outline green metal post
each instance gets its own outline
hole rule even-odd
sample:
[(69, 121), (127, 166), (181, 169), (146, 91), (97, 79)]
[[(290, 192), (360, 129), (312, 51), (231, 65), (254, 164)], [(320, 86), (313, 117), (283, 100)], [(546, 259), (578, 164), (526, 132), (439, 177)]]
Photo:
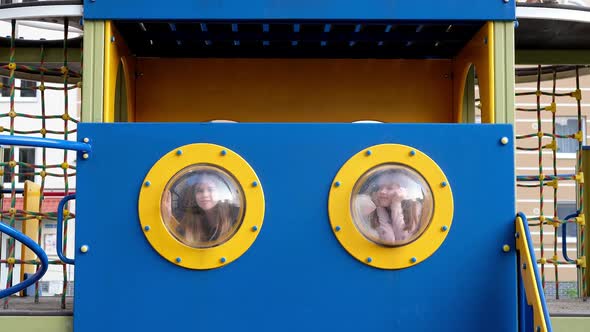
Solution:
[(83, 52), (83, 78), (82, 101), (82, 122), (103, 122), (103, 116), (104, 75), (104, 61), (105, 47), (104, 43), (105, 21), (85, 21), (84, 26), (84, 40), (85, 42)]
[(495, 115), (496, 123), (514, 123), (515, 76), (514, 45), (514, 26), (513, 22), (494, 22), (494, 75)]

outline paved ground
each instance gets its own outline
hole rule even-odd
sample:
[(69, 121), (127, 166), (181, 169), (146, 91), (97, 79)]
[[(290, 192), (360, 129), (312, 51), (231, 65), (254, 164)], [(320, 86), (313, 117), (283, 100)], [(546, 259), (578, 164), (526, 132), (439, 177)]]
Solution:
[(577, 315), (590, 316), (590, 299), (586, 301), (579, 299), (562, 299), (558, 300), (547, 300), (549, 311), (552, 316), (555, 315), (557, 316), (562, 315)]
[(66, 309), (61, 309), (61, 297), (39, 297), (39, 303), (34, 303), (34, 297), (10, 297), (8, 303), (8, 309), (4, 309), (4, 299), (0, 299), (0, 315), (71, 315), (73, 310), (73, 297), (66, 297)]
[[(66, 309), (61, 309), (61, 298), (57, 297), (41, 297), (39, 303), (34, 303), (34, 298), (30, 297), (20, 298), (22, 297), (11, 297), (9, 300), (8, 309), (4, 309), (4, 300), (0, 300), (0, 315), (71, 315), (73, 310), (73, 297), (66, 298)], [(570, 315), (577, 315), (590, 316), (590, 300), (584, 301), (577, 299), (565, 299), (561, 300), (548, 300), (547, 302), (551, 316)]]

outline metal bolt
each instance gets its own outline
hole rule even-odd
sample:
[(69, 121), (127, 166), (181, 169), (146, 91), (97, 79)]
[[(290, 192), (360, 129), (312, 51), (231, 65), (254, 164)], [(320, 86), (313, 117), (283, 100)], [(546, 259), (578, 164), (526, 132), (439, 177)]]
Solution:
[(415, 156), (416, 153), (415, 150), (411, 150), (409, 154), (411, 155), (409, 156)]
[(182, 262), (181, 261), (181, 258), (179, 257), (178, 257), (174, 260), (178, 263)]
[(88, 153), (84, 153), (82, 156), (83, 159), (88, 159), (89, 158), (89, 154)]
[(253, 181), (252, 183), (252, 187), (257, 187), (258, 185), (257, 181)]
[(441, 187), (446, 187), (447, 186), (447, 182), (443, 181), (441, 184)]
[(180, 156), (181, 154), (182, 156), (183, 151), (182, 153), (182, 149), (181, 151), (180, 149), (176, 151), (176, 154)]
[(509, 3), (510, 0), (503, 0), (504, 3)]
[(86, 137), (84, 138), (83, 139), (84, 144), (85, 143), (89, 143), (90, 139)]
[(366, 260), (367, 263), (371, 263), (372, 262), (372, 258), (370, 257), (369, 256)]
[(338, 187), (342, 184), (338, 181), (336, 181), (334, 184), (335, 187)]
[(149, 187), (151, 185), (150, 181), (146, 181), (145, 184), (146, 187)]
[(341, 230), (341, 227), (340, 226), (336, 226), (335, 229), (336, 233), (337, 232)]
[(515, 234), (515, 238), (517, 238), (517, 240), (520, 236), (519, 232), (516, 232)]
[(111, 42), (115, 42), (115, 36), (111, 36), (111, 40), (110, 38)]
[(144, 228), (145, 231), (149, 231), (150, 230), (150, 226), (148, 225), (147, 224)]
[(444, 225), (441, 227), (442, 232), (443, 231), (444, 232), (448, 230), (448, 226)]
[(503, 246), (503, 251), (505, 252), (509, 252), (510, 250), (510, 246), (506, 244), (504, 245)]
[(411, 263), (416, 263), (417, 261), (416, 257), (413, 257), (410, 259)]
[(367, 150), (366, 153), (367, 156), (369, 156), (373, 153), (372, 152), (371, 150)]
[(80, 251), (83, 253), (84, 253), (88, 252), (89, 248), (88, 245), (83, 245), (80, 247)]
[(256, 226), (254, 226), (251, 228), (253, 232), (256, 232), (258, 229), (258, 227)]
[(228, 153), (227, 152), (226, 150), (222, 150), (220, 154), (223, 156), (224, 156)]
[(522, 269), (526, 269), (526, 263), (523, 263), (522, 265)]
[(224, 257), (223, 256), (220, 260), (221, 263), (225, 263), (226, 262), (226, 258)]
[(502, 145), (503, 144), (504, 145), (508, 144), (509, 140), (507, 137), (502, 137), (500, 141)]

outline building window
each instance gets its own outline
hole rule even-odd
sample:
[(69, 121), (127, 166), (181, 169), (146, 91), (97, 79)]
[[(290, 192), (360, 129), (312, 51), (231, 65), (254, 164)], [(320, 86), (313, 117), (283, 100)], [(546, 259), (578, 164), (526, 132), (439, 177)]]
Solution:
[[(578, 121), (577, 117), (569, 117), (557, 116), (556, 119), (555, 129), (557, 135), (570, 135), (574, 134), (578, 132)], [(559, 157), (575, 157), (575, 155), (578, 150), (579, 143), (577, 139), (571, 138), (557, 138), (557, 142), (558, 148), (557, 152)], [(582, 126), (583, 138), (582, 145), (585, 141), (586, 132), (585, 123), (585, 117), (582, 117)]]
[[(558, 216), (559, 220), (565, 220), (566, 217), (570, 215), (575, 214), (577, 210), (577, 206), (575, 202), (557, 202), (557, 208)], [(566, 230), (566, 240), (575, 241), (577, 238), (577, 223), (568, 223)], [(563, 224), (558, 229), (558, 237), (561, 238), (562, 236), (562, 232)]]
[(37, 96), (36, 83), (33, 81), (21, 80), (20, 85), (21, 89), (20, 92), (20, 96), (23, 97), (34, 98)]
[[(33, 88), (37, 87), (36, 86), (36, 82), (32, 81), (25, 80), (15, 79), (15, 87), (20, 87), (20, 90), (15, 90), (15, 97), (26, 98), (37, 98), (37, 90)], [(10, 96), (10, 81), (9, 77), (1, 77), (0, 80), (2, 84), (1, 95), (2, 97), (9, 98)]]
[(1, 81), (2, 85), (1, 94), (2, 97), (10, 97), (10, 89), (9, 78), (7, 77), (1, 77)]
[[(18, 162), (23, 163), (34, 165), (35, 163), (36, 152), (34, 148), (19, 148), (15, 147), (14, 150), (15, 158), (14, 160)], [(16, 171), (15, 178), (15, 183), (23, 183), (27, 180), (34, 181), (34, 171), (35, 171), (34, 167), (21, 165), (14, 166)], [(11, 183), (12, 168), (5, 166), (4, 170), (3, 183)], [(10, 149), (6, 147), (3, 151), (3, 161), (6, 163), (10, 161)]]

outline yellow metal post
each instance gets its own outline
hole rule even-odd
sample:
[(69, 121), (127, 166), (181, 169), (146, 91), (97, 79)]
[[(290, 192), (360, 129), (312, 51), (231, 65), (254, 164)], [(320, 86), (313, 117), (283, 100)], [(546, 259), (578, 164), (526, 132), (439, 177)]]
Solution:
[[(23, 210), (31, 212), (40, 212), (40, 204), (41, 186), (33, 182), (26, 180), (24, 186)], [(23, 233), (38, 243), (38, 235), (39, 219), (34, 218), (23, 221), (22, 229)], [(32, 274), (36, 272), (36, 265), (26, 264), (22, 263), (21, 266), (21, 280), (24, 280), (24, 273)], [(32, 260), (36, 259), (36, 255), (29, 249), (23, 245), (21, 251), (21, 256), (23, 260)]]
[(583, 281), (579, 283), (580, 287), (579, 292), (585, 298), (589, 296), (590, 288), (590, 269), (587, 268), (590, 267), (590, 227), (587, 221), (590, 220), (590, 215), (589, 211), (590, 203), (590, 186), (589, 188), (590, 180), (590, 147), (584, 146), (582, 150), (582, 169), (584, 176), (584, 183), (579, 185), (584, 186), (583, 191), (583, 208), (584, 224), (579, 228), (584, 230), (584, 243), (578, 242), (578, 252), (580, 252), (582, 256), (582, 269), (579, 269), (578, 275), (578, 279)]

